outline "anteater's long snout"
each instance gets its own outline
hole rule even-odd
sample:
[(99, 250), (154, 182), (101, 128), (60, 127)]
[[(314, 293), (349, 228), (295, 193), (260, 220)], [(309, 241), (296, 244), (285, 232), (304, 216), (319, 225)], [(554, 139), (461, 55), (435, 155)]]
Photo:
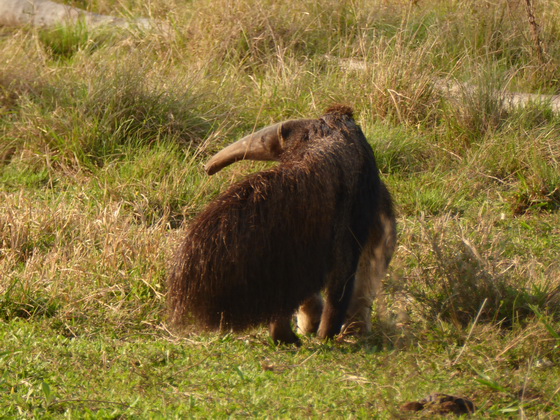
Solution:
[(205, 166), (205, 170), (209, 175), (213, 175), (225, 167), (239, 160), (249, 160), (272, 161), (277, 160), (283, 149), (283, 139), (281, 133), (282, 127), (282, 123), (278, 123), (264, 128), (239, 140), (217, 153), (209, 160)]

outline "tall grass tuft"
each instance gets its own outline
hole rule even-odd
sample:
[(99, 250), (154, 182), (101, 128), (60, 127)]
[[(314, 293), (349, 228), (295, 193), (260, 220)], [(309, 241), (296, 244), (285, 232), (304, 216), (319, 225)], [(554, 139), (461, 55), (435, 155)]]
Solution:
[[(417, 256), (419, 264), (415, 278), (407, 289), (418, 305), (416, 309), (421, 313), (422, 318), (432, 323), (437, 318), (464, 328), (476, 318), (479, 322), (489, 322), (507, 327), (522, 323), (534, 317), (534, 308), (548, 312), (556, 317), (560, 316), (558, 309), (558, 284), (549, 278), (546, 270), (540, 269), (541, 274), (537, 276), (529, 261), (524, 261), (520, 256), (504, 257), (502, 242), (508, 239), (493, 228), (491, 220), (480, 220), (478, 226), (469, 226), (469, 233), (459, 220), (444, 216), (435, 220), (429, 227), (421, 227), (422, 239), (430, 244), (430, 248)], [(533, 281), (528, 281), (528, 275), (533, 276)]]
[(143, 146), (165, 141), (188, 146), (200, 145), (213, 129), (217, 129), (216, 118), (225, 108), (208, 101), (208, 96), (196, 86), (197, 79), (187, 77), (176, 80), (163, 79), (159, 80), (149, 76), (148, 69), (140, 67), (126, 70), (102, 67), (90, 69), (89, 79), (86, 83), (66, 74), (61, 74), (43, 81), (37, 88), (12, 95), (10, 105), (20, 117), (3, 125), (4, 135), (8, 142), (19, 144), (25, 143), (27, 147), (37, 152), (50, 154), (56, 161), (62, 160), (67, 162), (76, 159), (83, 164), (102, 165), (106, 159), (112, 159), (124, 153), (126, 148)]
[(75, 54), (86, 49), (90, 51), (98, 47), (101, 40), (101, 33), (93, 34), (88, 30), (87, 24), (80, 19), (77, 23), (69, 25), (62, 24), (48, 29), (40, 29), (38, 33), (38, 38), (44, 49), (51, 59), (58, 61), (67, 61), (73, 58)]

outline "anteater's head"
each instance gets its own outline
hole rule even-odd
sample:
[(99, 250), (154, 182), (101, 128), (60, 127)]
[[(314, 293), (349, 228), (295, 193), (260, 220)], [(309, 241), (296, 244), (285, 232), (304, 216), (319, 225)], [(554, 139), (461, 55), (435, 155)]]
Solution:
[[(313, 126), (317, 124), (319, 120), (313, 119), (300, 119), (296, 120), (290, 120), (268, 126), (237, 141), (219, 152), (210, 159), (204, 168), (209, 175), (212, 175), (229, 165), (237, 161), (242, 160), (279, 161), (285, 152), (296, 147), (300, 147), (302, 139), (309, 138), (309, 132)], [(327, 114), (339, 114), (352, 119), (352, 112), (351, 108), (343, 106), (334, 106), (327, 110)]]

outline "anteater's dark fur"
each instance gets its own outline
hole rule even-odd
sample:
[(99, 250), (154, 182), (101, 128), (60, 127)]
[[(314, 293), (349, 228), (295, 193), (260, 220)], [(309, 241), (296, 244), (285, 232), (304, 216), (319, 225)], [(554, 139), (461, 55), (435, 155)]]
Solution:
[(191, 323), (204, 328), (237, 330), (272, 321), (279, 317), (290, 317), (305, 299), (326, 288), (326, 303), (320, 335), (330, 337), (339, 332), (352, 294), (354, 276), (361, 251), (371, 232), (379, 232), (377, 213), (380, 181), (373, 153), (361, 130), (354, 121), (351, 108), (336, 106), (328, 110), (321, 119), (306, 120), (292, 132), (288, 134), (290, 141), (277, 166), (269, 170), (253, 174), (233, 185), (211, 203), (191, 224), (177, 254), (169, 284), (169, 304), (172, 320), (177, 324)]

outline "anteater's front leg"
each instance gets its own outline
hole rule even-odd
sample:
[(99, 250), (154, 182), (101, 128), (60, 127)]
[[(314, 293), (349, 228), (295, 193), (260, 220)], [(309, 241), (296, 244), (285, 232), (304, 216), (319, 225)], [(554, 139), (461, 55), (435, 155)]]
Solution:
[(354, 283), (354, 273), (343, 277), (344, 281), (335, 285), (328, 287), (326, 291), (326, 301), (324, 307), (318, 332), (318, 337), (325, 339), (333, 338), (336, 334), (340, 333), (342, 325), (343, 325), (352, 295)]

